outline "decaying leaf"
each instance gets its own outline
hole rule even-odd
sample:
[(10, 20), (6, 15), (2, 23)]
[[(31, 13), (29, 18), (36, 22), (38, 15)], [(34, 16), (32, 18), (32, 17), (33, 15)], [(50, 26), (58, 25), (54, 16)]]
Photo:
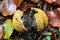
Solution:
[(49, 3), (55, 2), (57, 0), (44, 0), (47, 1)]
[(20, 6), (20, 5), (23, 0), (13, 0), (17, 7)]
[(3, 38), (5, 39), (9, 39), (11, 35), (13, 32), (14, 28), (11, 20), (9, 19), (7, 19), (4, 23), (3, 25), (4, 29), (4, 34)]
[(23, 22), (21, 18), (23, 16), (23, 12), (21, 10), (17, 10), (13, 16), (13, 23), (14, 27), (17, 31), (22, 32), (26, 29), (25, 28), (23, 24)]
[(60, 0), (45, 0), (46, 2), (51, 3), (55, 2), (56, 3), (59, 5), (60, 5)]
[(60, 5), (60, 0), (56, 0), (56, 3)]
[(25, 10), (32, 8), (30, 7), (35, 7), (36, 5), (37, 4), (30, 3), (22, 2), (20, 7), (19, 8), (23, 11), (27, 11)]
[(12, 15), (16, 10), (16, 6), (12, 0), (3, 0), (2, 2), (1, 0), (0, 7), (0, 11), (4, 17), (5, 16)]
[(60, 20), (55, 20), (49, 23), (51, 24), (51, 25), (55, 27), (60, 27)]
[(51, 25), (56, 27), (60, 27), (60, 11), (58, 7), (57, 9), (47, 12), (48, 17), (50, 21), (50, 23)]
[[(60, 5), (60, 0), (31, 0), (32, 2), (34, 2), (34, 3), (39, 3), (39, 2), (45, 3), (48, 2), (48, 3), (53, 3), (53, 2), (57, 3), (58, 5)], [(46, 2), (45, 2), (46, 1)]]

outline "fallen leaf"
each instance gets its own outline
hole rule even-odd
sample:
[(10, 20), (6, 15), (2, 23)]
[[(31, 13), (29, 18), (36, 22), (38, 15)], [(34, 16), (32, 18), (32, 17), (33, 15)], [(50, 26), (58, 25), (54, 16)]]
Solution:
[(9, 19), (7, 19), (4, 23), (3, 25), (4, 29), (4, 34), (3, 38), (5, 39), (9, 39), (11, 35), (13, 32), (14, 28), (11, 20)]
[(57, 8), (57, 9), (47, 12), (48, 17), (51, 25), (56, 27), (60, 27), (60, 8)]
[(21, 4), (23, 0), (13, 0), (17, 7), (21, 5), (19, 4)]
[(3, 0), (0, 5), (1, 7), (0, 6), (0, 11), (4, 17), (5, 16), (12, 15), (16, 10), (16, 6), (12, 0)]
[(60, 0), (56, 0), (56, 3), (60, 5)]
[(60, 20), (56, 20), (52, 22), (49, 23), (55, 27), (60, 27)]
[(30, 7), (35, 7), (37, 5), (35, 4), (30, 3), (22, 2), (20, 7), (19, 8), (23, 11), (27, 11), (25, 10), (32, 8)]

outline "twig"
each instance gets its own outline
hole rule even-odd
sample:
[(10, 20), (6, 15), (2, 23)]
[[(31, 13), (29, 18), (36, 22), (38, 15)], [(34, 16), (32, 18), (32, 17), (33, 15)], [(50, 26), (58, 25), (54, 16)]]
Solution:
[(42, 34), (41, 32), (41, 36), (37, 39), (40, 40), (41, 38), (48, 29), (50, 27), (48, 26)]

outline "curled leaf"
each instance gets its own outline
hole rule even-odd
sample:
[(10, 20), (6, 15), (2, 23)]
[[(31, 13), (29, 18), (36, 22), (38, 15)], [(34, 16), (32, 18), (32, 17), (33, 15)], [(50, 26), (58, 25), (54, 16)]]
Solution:
[(3, 25), (4, 29), (4, 34), (3, 38), (5, 39), (9, 39), (11, 35), (13, 32), (14, 28), (11, 20), (9, 19), (7, 19), (4, 23)]

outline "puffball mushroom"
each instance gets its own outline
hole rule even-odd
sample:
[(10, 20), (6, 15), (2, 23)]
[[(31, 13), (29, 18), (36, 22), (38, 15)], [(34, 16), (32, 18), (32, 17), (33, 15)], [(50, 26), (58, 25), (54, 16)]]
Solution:
[[(13, 16), (13, 23), (15, 30), (19, 31), (20, 32), (28, 31), (33, 30), (33, 29), (37, 31), (41, 31), (43, 29), (48, 26), (48, 18), (44, 11), (40, 10), (42, 9), (34, 8), (30, 8), (37, 12), (38, 13), (33, 13), (30, 9), (28, 12), (28, 9), (26, 14), (24, 13), (23, 15), (23, 11), (19, 10), (16, 11)], [(33, 14), (34, 14), (34, 15), (33, 16)], [(36, 21), (35, 22), (35, 20), (36, 20)], [(37, 29), (36, 30), (36, 28), (37, 28)]]

